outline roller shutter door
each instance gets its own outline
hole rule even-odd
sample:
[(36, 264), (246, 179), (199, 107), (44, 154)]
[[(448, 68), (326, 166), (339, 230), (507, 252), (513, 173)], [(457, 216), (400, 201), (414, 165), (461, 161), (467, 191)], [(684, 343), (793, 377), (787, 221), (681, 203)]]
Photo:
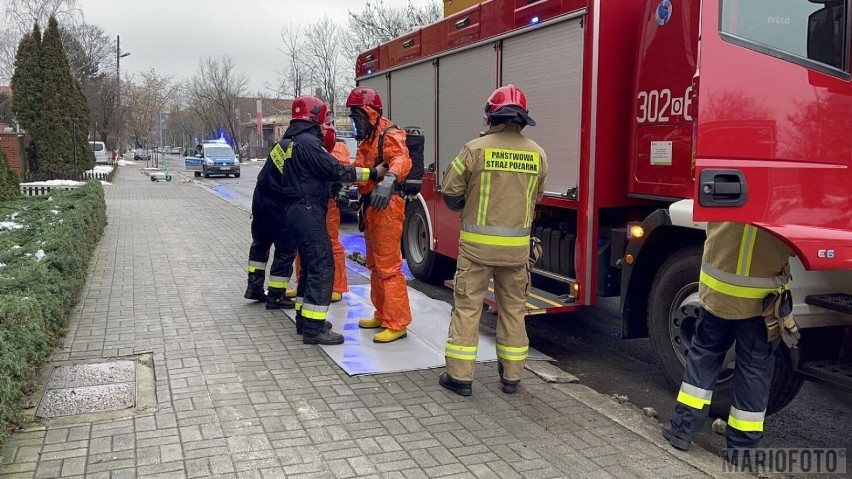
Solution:
[(549, 169), (546, 190), (548, 194), (559, 195), (578, 185), (579, 169), (583, 44), (583, 31), (579, 18), (566, 21), (504, 40), (502, 52), (502, 84), (514, 84), (526, 93), (530, 114), (538, 125), (524, 129), (525, 135), (539, 143), (547, 154)]
[(395, 124), (401, 127), (412, 125), (423, 127), (425, 136), (424, 166), (428, 167), (430, 163), (434, 162), (436, 134), (435, 129), (435, 103), (434, 68), (431, 62), (426, 62), (391, 72), (391, 94), (392, 114), (390, 118)]
[(438, 68), (439, 99), (438, 114), (439, 129), (438, 160), (438, 173), (442, 174), (444, 170), (467, 142), (478, 137), (483, 128), (484, 104), (496, 86), (496, 55), (492, 44), (486, 45), (440, 58)]

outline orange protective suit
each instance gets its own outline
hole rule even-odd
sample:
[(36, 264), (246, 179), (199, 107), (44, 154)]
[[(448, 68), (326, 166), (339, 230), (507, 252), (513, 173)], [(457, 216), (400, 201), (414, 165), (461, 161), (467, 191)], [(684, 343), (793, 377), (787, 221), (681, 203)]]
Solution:
[[(401, 240), (405, 213), (405, 201), (400, 195), (394, 195), (388, 207), (382, 210), (367, 208), (364, 220), (365, 225), (366, 261), (371, 273), (371, 299), (375, 309), (374, 318), (382, 320), (382, 328), (400, 330), (407, 328), (412, 319), (406, 283), (402, 270)], [(412, 165), (405, 139), (405, 131), (394, 129), (386, 133), (384, 141), (383, 161), (388, 164), (389, 170), (401, 182), (408, 174)], [(370, 108), (364, 108), (370, 117), (371, 124), (377, 125), (372, 135), (360, 143), (356, 155), (355, 166), (374, 167), (378, 156), (378, 143), (381, 132), (394, 123), (379, 116), (378, 112)], [(370, 194), (376, 186), (376, 180), (359, 183), (359, 193), (363, 195)]]
[[(339, 208), (334, 199), (330, 199), (328, 203), (328, 210), (326, 218), (327, 229), (331, 242), (335, 268), (334, 280), (332, 291), (338, 293), (342, 294), (349, 291), (348, 280), (346, 269), (346, 264), (345, 251), (340, 239), (339, 231), (341, 219)], [(340, 163), (349, 166), (351, 165), (349, 161), (349, 151), (344, 142), (337, 141), (331, 153)], [(298, 279), (300, 270), (300, 262), (297, 254), (295, 266), (295, 275)]]

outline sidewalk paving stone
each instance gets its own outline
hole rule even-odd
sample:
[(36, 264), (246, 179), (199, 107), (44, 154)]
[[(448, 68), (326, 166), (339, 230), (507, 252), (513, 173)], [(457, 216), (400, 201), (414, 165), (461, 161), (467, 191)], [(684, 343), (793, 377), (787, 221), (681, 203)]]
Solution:
[(676, 454), (644, 438), (528, 372), (517, 395), (502, 395), (495, 365), (479, 364), (472, 398), (460, 398), (438, 386), (436, 370), (350, 378), (317, 347), (303, 344), (284, 314), (244, 300), (246, 254), (250, 241), (248, 213), (187, 182), (154, 183), (133, 167), (122, 167), (113, 185), (106, 188), (109, 224), (90, 264), (88, 282), (70, 316), (68, 334), (50, 360), (60, 361), (131, 357), (151, 352), (156, 381), (156, 410), (143, 411), (134, 417), (91, 419), (78, 423), (34, 422), (7, 440), (0, 463), (0, 477), (170, 478), (229, 477), (279, 478), (284, 477), (400, 477), (542, 478), (555, 477), (708, 477), (689, 462), (690, 456)]

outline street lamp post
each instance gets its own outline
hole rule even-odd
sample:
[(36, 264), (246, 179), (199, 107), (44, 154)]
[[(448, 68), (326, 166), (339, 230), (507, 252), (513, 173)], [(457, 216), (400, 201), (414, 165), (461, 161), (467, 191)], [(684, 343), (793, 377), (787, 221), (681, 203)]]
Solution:
[(120, 36), (117, 35), (116, 40), (116, 58), (117, 80), (117, 111), (119, 118), (117, 118), (117, 128), (116, 149), (120, 155), (122, 148), (122, 143), (121, 128), (123, 120), (123, 116), (121, 98), (120, 60), (121, 58), (129, 56), (130, 52), (121, 53), (120, 46)]

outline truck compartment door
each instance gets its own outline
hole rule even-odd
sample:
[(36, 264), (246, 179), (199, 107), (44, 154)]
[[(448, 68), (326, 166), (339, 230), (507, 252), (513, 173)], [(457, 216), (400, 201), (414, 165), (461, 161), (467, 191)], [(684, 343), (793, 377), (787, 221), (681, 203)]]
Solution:
[(538, 125), (524, 130), (524, 134), (538, 143), (547, 153), (549, 169), (546, 185), (548, 195), (560, 196), (578, 185), (579, 166), (583, 49), (583, 31), (580, 18), (574, 18), (522, 35), (504, 40), (502, 50), (502, 85), (513, 83), (527, 95), (529, 111)]
[(807, 269), (852, 269), (852, 168), (852, 85), (850, 71), (849, 1), (811, 2), (796, 0), (705, 0), (702, 4), (700, 60), (696, 85), (698, 107), (695, 149), (694, 221), (733, 221), (755, 224), (780, 236), (791, 245)]
[[(497, 86), (496, 70), (497, 66), (497, 57), (493, 44), (489, 44), (455, 53), (439, 58), (438, 63), (438, 153), (436, 173), (440, 182), (443, 172), (467, 142), (478, 137), (479, 133), (484, 130), (483, 119), (485, 102)], [(433, 219), (433, 224), (438, 240), (437, 250), (442, 254), (453, 257), (457, 257), (460, 222), (460, 216), (449, 211), (444, 204), (440, 195), (436, 195), (436, 203), (432, 206), (437, 213)]]
[(435, 121), (434, 68), (431, 62), (425, 62), (391, 72), (390, 102), (393, 107), (392, 121), (400, 127), (411, 126), (420, 126), (425, 132), (424, 165), (427, 167), (435, 161)]

